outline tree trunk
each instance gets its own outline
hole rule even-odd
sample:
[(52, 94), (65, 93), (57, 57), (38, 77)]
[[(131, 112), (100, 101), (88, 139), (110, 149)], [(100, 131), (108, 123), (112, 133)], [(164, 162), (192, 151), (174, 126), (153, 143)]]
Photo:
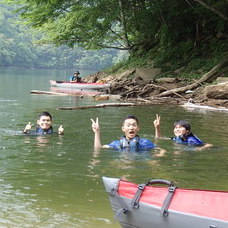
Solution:
[(126, 47), (129, 48), (130, 46), (129, 40), (128, 38), (126, 26), (126, 22), (124, 13), (123, 0), (119, 0), (120, 14), (120, 18), (123, 28), (123, 40)]
[(172, 94), (179, 93), (184, 93), (185, 91), (194, 89), (200, 86), (204, 83), (210, 83), (214, 81), (218, 77), (224, 74), (228, 74), (228, 59), (225, 59), (224, 61), (214, 67), (208, 72), (202, 76), (199, 80), (187, 86), (174, 89), (161, 93), (156, 97), (161, 97), (168, 96)]

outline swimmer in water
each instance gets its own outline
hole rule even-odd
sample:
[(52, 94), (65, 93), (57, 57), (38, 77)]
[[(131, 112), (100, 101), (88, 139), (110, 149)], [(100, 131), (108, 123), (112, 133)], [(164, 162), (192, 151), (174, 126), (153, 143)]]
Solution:
[[(44, 135), (48, 134), (52, 134), (54, 133), (52, 125), (52, 117), (50, 113), (48, 112), (43, 112), (39, 114), (37, 120), (37, 125), (36, 130), (31, 130), (32, 128), (32, 124), (29, 122), (25, 127), (23, 131), (24, 134)], [(61, 124), (58, 130), (58, 134), (61, 135), (65, 134), (64, 133), (64, 129)]]

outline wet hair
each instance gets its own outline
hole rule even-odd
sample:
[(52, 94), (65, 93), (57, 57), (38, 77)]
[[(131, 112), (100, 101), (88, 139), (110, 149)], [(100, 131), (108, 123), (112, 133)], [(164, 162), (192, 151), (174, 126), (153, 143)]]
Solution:
[(133, 119), (136, 120), (137, 124), (139, 124), (138, 119), (133, 115), (128, 115), (126, 116), (125, 116), (122, 122), (123, 125), (125, 121), (125, 120), (129, 119)]
[(43, 116), (49, 116), (52, 121), (52, 117), (50, 113), (45, 111), (43, 112), (38, 115), (38, 119), (42, 118), (40, 117)]
[(177, 125), (179, 125), (183, 127), (188, 131), (191, 132), (191, 127), (189, 122), (184, 120), (179, 120), (175, 122), (173, 126), (174, 129)]

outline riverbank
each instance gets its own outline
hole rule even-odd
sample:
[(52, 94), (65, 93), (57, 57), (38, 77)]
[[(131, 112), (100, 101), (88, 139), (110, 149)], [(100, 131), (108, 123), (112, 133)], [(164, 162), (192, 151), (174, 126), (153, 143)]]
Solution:
[(215, 107), (224, 107), (228, 108), (228, 60), (226, 59), (215, 66), (207, 72), (203, 73), (198, 79), (194, 78), (183, 78), (181, 74), (184, 74), (184, 67), (181, 69), (177, 69), (168, 77), (159, 77), (163, 74), (162, 69), (156, 68), (149, 68), (145, 67), (129, 69), (120, 73), (111, 74), (103, 72), (99, 72), (93, 75), (86, 77), (86, 82), (105, 82), (111, 84), (109, 94), (114, 95), (118, 95), (119, 99), (126, 101), (131, 101), (144, 103), (161, 104), (184, 104), (190, 100), (193, 104), (205, 105)]

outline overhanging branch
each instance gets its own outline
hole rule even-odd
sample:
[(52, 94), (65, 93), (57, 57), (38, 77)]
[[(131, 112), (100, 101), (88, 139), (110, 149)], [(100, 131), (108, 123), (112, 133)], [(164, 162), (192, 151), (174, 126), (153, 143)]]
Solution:
[(228, 17), (221, 12), (217, 10), (217, 9), (212, 6), (210, 6), (201, 0), (193, 0), (197, 2), (206, 8), (210, 10), (216, 14), (223, 19), (223, 20), (228, 21)]

